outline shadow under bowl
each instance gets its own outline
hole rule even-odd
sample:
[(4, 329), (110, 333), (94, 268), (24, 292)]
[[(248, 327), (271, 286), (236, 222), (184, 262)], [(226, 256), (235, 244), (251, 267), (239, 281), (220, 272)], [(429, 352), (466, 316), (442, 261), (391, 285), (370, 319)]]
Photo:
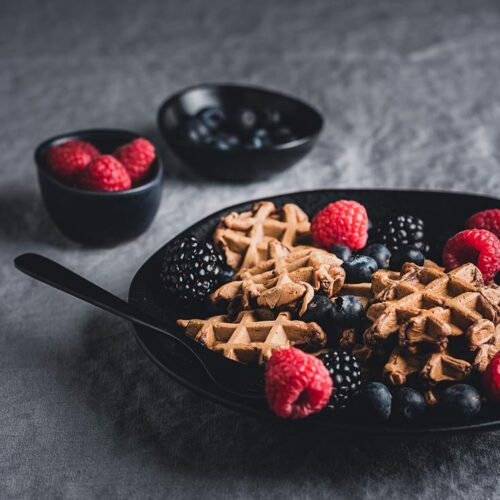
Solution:
[[(181, 91), (168, 98), (161, 106), (158, 113), (158, 126), (169, 150), (188, 166), (202, 174), (216, 179), (240, 182), (262, 180), (287, 169), (304, 157), (312, 148), (323, 126), (323, 119), (319, 112), (306, 103), (287, 95), (256, 87), (219, 84), (201, 84)], [(287, 119), (284, 123), (292, 129), (297, 138), (292, 141), (256, 149), (239, 147), (228, 150), (220, 150), (210, 145), (187, 142), (179, 136), (179, 128), (187, 119), (194, 117), (201, 109), (215, 107), (224, 109), (229, 114), (242, 108), (261, 109), (268, 108), (279, 112)]]
[(69, 186), (59, 181), (48, 169), (46, 161), (48, 150), (53, 146), (75, 139), (89, 142), (98, 148), (101, 153), (110, 154), (118, 147), (141, 136), (131, 131), (112, 129), (94, 129), (73, 132), (52, 137), (39, 145), (35, 151), (35, 160), (37, 167), (40, 189), (44, 203), (54, 223), (66, 237), (77, 242), (93, 246), (112, 246), (135, 238), (149, 228), (159, 208), (162, 192), (163, 169), (158, 153), (150, 169), (148, 176), (141, 185), (125, 191), (105, 192), (88, 191)]

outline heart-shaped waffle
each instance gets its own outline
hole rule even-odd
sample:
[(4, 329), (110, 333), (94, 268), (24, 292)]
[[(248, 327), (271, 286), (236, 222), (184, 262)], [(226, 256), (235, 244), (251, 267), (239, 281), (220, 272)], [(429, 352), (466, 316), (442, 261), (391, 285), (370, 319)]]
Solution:
[(184, 329), (187, 335), (211, 349), (230, 359), (246, 363), (257, 363), (261, 364), (267, 361), (275, 350), (295, 346), (307, 351), (316, 351), (326, 345), (326, 334), (319, 325), (313, 322), (309, 323), (291, 319), (291, 314), (287, 312), (274, 313), (268, 310), (255, 310), (251, 311), (242, 311), (233, 322), (228, 315), (215, 316), (204, 320), (199, 319), (183, 320), (178, 320), (177, 324)]
[(223, 218), (214, 233), (214, 243), (224, 251), (228, 265), (235, 270), (249, 268), (269, 259), (268, 246), (269, 242), (273, 240), (279, 241), (289, 248), (296, 246), (303, 242), (310, 236), (310, 223), (307, 214), (295, 204), (285, 204), (282, 209), (277, 209), (272, 202), (262, 201), (254, 204), (251, 211), (240, 213), (233, 212)]
[(225, 284), (213, 293), (212, 300), (216, 303), (227, 303), (233, 306), (232, 309), (243, 309), (248, 310), (261, 307), (270, 309), (285, 310), (299, 309), (300, 316), (304, 313), (308, 304), (314, 296), (315, 291), (321, 291), (330, 298), (341, 289), (345, 278), (345, 272), (341, 266), (342, 261), (335, 256), (323, 250), (312, 247), (298, 247), (291, 250), (278, 241), (270, 241), (268, 251), (271, 258), (249, 269), (242, 269), (235, 277), (235, 281)]

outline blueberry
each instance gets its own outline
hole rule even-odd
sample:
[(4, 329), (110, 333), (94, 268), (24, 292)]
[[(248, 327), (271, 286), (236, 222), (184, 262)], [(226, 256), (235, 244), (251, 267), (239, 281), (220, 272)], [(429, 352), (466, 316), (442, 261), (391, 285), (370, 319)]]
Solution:
[(494, 280), (495, 284), (500, 285), (500, 272), (498, 272), (495, 277)]
[(469, 421), (478, 414), (481, 408), (481, 400), (479, 392), (473, 386), (466, 384), (455, 384), (443, 390), (441, 393), (436, 406), (436, 413), (441, 421), (453, 423), (461, 423)]
[(216, 136), (217, 139), (224, 141), (230, 145), (231, 147), (235, 147), (239, 145), (240, 145), (240, 141), (239, 137), (235, 134), (226, 132), (219, 132)]
[(248, 147), (257, 149), (261, 149), (267, 147), (271, 145), (271, 140), (269, 137), (269, 132), (264, 128), (258, 128), (253, 134), (248, 143)]
[(358, 256), (354, 256), (342, 264), (346, 273), (346, 283), (360, 283), (371, 282), (372, 274), (378, 270), (377, 262), (372, 257), (360, 255)]
[(217, 149), (226, 151), (232, 149), (232, 147), (228, 142), (223, 139), (217, 139), (213, 142), (213, 146)]
[(301, 319), (306, 322), (317, 322), (320, 326), (325, 327), (328, 325), (328, 321), (330, 318), (330, 312), (332, 308), (332, 303), (329, 298), (323, 295), (316, 294), (308, 305), (306, 311)]
[(391, 270), (400, 271), (404, 263), (411, 262), (421, 266), (424, 264), (425, 257), (421, 251), (415, 248), (411, 247), (404, 247), (393, 252), (390, 259), (389, 266)]
[(379, 269), (387, 269), (389, 266), (389, 261), (391, 257), (391, 253), (388, 248), (384, 245), (379, 243), (373, 243), (364, 248), (362, 254), (373, 258), (377, 263)]
[(255, 130), (255, 131), (252, 138), (252, 141), (258, 141), (261, 146), (259, 147), (266, 147), (271, 145), (271, 141), (269, 132), (267, 129), (263, 128), (259, 128)]
[(202, 110), (196, 116), (203, 122), (205, 126), (212, 130), (218, 129), (226, 120), (226, 116), (224, 111), (220, 108), (214, 107), (210, 107)]
[(237, 130), (244, 134), (247, 134), (251, 132), (255, 129), (257, 122), (257, 116), (255, 112), (251, 109), (247, 108), (242, 108), (237, 110), (233, 118), (234, 125)]
[(264, 141), (261, 137), (255, 135), (250, 138), (246, 146), (252, 149), (261, 149), (265, 146), (265, 142)]
[(427, 408), (427, 404), (421, 393), (414, 389), (409, 387), (400, 387), (393, 390), (392, 411), (392, 419), (399, 423), (415, 422), (421, 419), (425, 413)]
[(288, 142), (295, 140), (295, 137), (291, 129), (285, 126), (282, 126), (277, 128), (277, 129), (273, 131), (273, 141), (278, 144), (280, 144)]
[(279, 125), (281, 121), (281, 115), (279, 111), (268, 108), (266, 108), (262, 111), (261, 116), (261, 121), (263, 125), (273, 127)]
[(352, 257), (352, 253), (350, 249), (346, 246), (342, 245), (335, 245), (328, 250), (335, 255), (344, 262), (348, 260)]
[(180, 131), (181, 138), (190, 142), (197, 143), (202, 143), (207, 141), (211, 136), (210, 131), (203, 122), (196, 118), (192, 118), (188, 120), (181, 126)]
[(387, 386), (379, 382), (370, 382), (363, 386), (359, 395), (354, 402), (353, 408), (356, 412), (358, 418), (366, 421), (377, 422), (382, 422), (388, 420), (391, 414), (392, 396)]
[(365, 310), (362, 303), (358, 297), (347, 295), (343, 296), (340, 296), (334, 299), (332, 303), (331, 315), (333, 322), (333, 324), (345, 327), (354, 327), (360, 324), (365, 317)]

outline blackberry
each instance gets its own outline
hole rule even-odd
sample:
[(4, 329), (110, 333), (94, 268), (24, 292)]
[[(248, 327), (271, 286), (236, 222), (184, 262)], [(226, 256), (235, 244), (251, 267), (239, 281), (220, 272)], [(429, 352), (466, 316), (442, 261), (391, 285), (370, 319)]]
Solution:
[(427, 253), (429, 249), (428, 245), (424, 242), (424, 224), (423, 220), (417, 217), (409, 215), (400, 215), (398, 216), (389, 218), (383, 223), (371, 230), (370, 239), (370, 243), (382, 243), (392, 252), (396, 251), (407, 246), (410, 246), (422, 251), (423, 253)]
[(361, 388), (361, 370), (357, 359), (350, 351), (330, 351), (318, 356), (323, 362), (329, 372), (333, 382), (334, 390), (327, 406), (330, 411), (337, 412), (345, 410), (349, 404), (352, 397), (358, 394)]
[(218, 287), (231, 279), (231, 272), (227, 267), (221, 254), (217, 253), (211, 243), (202, 242), (191, 236), (179, 240), (167, 249), (163, 256), (161, 264), (160, 277), (164, 290), (175, 298), (183, 302), (191, 301), (202, 302)]

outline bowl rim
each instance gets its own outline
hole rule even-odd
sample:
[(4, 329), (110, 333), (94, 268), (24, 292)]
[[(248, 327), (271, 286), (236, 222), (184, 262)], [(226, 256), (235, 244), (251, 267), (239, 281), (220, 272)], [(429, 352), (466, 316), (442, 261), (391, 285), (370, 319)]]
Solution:
[(163, 177), (163, 164), (159, 153), (159, 149), (154, 142), (147, 138), (155, 147), (156, 155), (151, 167), (152, 170), (155, 170), (152, 178), (143, 184), (126, 190), (116, 191), (93, 191), (76, 188), (68, 185), (62, 182), (49, 172), (45, 160), (46, 152), (50, 146), (65, 142), (67, 140), (75, 139), (82, 140), (80, 136), (87, 135), (91, 136), (106, 135), (127, 136), (132, 140), (143, 137), (145, 137), (131, 130), (112, 128), (97, 128), (93, 129), (83, 129), (64, 133), (53, 136), (39, 143), (34, 152), (35, 163), (39, 174), (60, 188), (81, 196), (108, 197), (124, 197), (136, 195), (152, 189), (160, 183)]
[[(160, 106), (157, 115), (157, 123), (161, 133), (166, 142), (175, 144), (179, 146), (195, 148), (200, 150), (217, 152), (219, 154), (239, 154), (243, 151), (247, 154), (252, 154), (273, 151), (288, 150), (315, 140), (324, 128), (325, 119), (318, 109), (299, 98), (292, 96), (281, 91), (255, 85), (249, 85), (233, 83), (209, 82), (207, 83), (201, 83), (189, 86), (177, 91), (165, 99)], [(243, 148), (237, 148), (230, 150), (218, 150), (207, 144), (194, 144), (178, 139), (165, 125), (163, 118), (167, 110), (174, 102), (187, 93), (202, 89), (221, 89), (248, 90), (279, 97), (292, 101), (308, 109), (317, 120), (317, 124), (314, 131), (291, 141), (283, 143), (265, 147), (261, 149)]]

